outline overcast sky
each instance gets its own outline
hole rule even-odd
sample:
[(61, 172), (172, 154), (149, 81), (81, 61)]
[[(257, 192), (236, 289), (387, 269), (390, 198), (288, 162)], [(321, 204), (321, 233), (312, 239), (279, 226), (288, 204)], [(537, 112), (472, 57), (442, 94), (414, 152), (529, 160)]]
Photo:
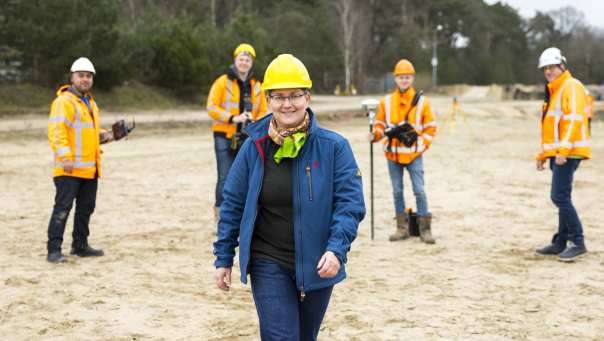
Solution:
[(487, 4), (492, 4), (500, 1), (506, 3), (512, 7), (518, 9), (520, 14), (524, 17), (528, 18), (533, 17), (537, 10), (544, 12), (561, 8), (561, 7), (572, 6), (583, 12), (589, 25), (604, 29), (604, 0), (576, 0), (572, 1), (566, 0), (484, 0)]

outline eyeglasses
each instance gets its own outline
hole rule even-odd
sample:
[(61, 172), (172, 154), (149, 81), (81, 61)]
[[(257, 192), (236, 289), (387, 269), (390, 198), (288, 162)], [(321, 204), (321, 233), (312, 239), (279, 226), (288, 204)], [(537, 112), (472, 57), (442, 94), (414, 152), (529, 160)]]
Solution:
[(560, 64), (556, 64), (554, 65), (548, 65), (543, 67), (544, 72), (545, 71), (549, 71), (554, 70), (558, 68), (562, 69), (562, 68)]
[(287, 96), (273, 95), (269, 95), (269, 98), (276, 104), (280, 106), (284, 105), (287, 99), (288, 101), (289, 99), (290, 104), (296, 106), (303, 104), (303, 100), (306, 94), (306, 92), (301, 92), (303, 93), (298, 93)]

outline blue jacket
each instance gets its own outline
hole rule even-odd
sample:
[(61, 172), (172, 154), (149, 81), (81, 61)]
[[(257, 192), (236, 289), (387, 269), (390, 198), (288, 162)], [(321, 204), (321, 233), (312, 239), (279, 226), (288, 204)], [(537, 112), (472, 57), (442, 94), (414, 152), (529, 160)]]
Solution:
[[(312, 111), (308, 109), (311, 121), (306, 142), (292, 164), (292, 175), (295, 253), (296, 286), (303, 292), (331, 286), (343, 280), (346, 276), (345, 270), (346, 256), (353, 241), (356, 237), (358, 225), (365, 215), (365, 208), (361, 175), (348, 141), (338, 134), (319, 127)], [(258, 200), (263, 180), (265, 150), (269, 142), (268, 130), (271, 114), (247, 127), (248, 138), (242, 146), (229, 172), (223, 191), (223, 202), (221, 206), (217, 240), (214, 244), (215, 267), (232, 267), (236, 246), (240, 247), (239, 256), (241, 281), (246, 284), (250, 255), (250, 249), (258, 206)], [(333, 251), (340, 261), (341, 267), (339, 272), (334, 278), (320, 279), (316, 268), (321, 257), (327, 251)]]

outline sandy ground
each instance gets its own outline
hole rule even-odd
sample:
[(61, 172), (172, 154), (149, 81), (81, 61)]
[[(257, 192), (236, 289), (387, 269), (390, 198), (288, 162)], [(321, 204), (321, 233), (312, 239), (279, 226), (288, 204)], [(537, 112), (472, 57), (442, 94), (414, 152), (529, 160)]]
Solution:
[[(375, 153), (376, 215), (376, 239), (371, 241), (369, 215), (361, 225), (348, 260), (349, 278), (336, 287), (319, 339), (325, 340), (602, 340), (604, 336), (604, 227), (598, 217), (603, 211), (600, 192), (604, 191), (604, 141), (604, 127), (600, 121), (594, 126), (594, 160), (582, 164), (575, 178), (574, 200), (583, 221), (589, 254), (573, 265), (534, 256), (534, 248), (547, 243), (557, 223), (557, 212), (549, 200), (550, 172), (536, 173), (533, 158), (537, 145), (537, 103), (521, 108), (517, 102), (467, 104), (468, 122), (459, 121), (455, 135), (443, 126), (425, 160), (428, 199), (435, 218), (433, 229), (438, 244), (429, 247), (416, 239), (393, 243), (386, 241), (393, 228), (393, 207), (385, 160), (380, 151)], [(169, 129), (142, 126), (130, 140), (104, 147), (104, 177), (100, 183), (97, 206), (91, 225), (91, 245), (105, 249), (106, 256), (97, 260), (69, 257), (68, 264), (52, 265), (45, 261), (46, 230), (55, 191), (50, 176), (51, 154), (42, 130), (21, 133), (0, 133), (0, 339), (5, 340), (259, 340), (257, 319), (249, 287), (236, 282), (231, 293), (222, 293), (213, 286), (213, 221), (211, 210), (216, 173), (212, 137), (206, 124), (190, 124)], [(322, 118), (321, 124), (340, 132), (350, 140), (364, 174), (366, 199), (369, 206), (369, 158), (365, 118), (330, 119)], [(415, 205), (406, 177), (406, 202)], [(449, 102), (443, 100), (435, 105), (443, 115)], [(71, 217), (63, 248), (71, 243)]]

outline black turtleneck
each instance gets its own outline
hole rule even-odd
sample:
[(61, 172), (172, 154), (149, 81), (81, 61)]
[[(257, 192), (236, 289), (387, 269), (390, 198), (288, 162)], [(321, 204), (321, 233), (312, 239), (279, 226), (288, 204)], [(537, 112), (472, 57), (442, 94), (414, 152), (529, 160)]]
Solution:
[(292, 158), (283, 158), (279, 164), (274, 163), (274, 155), (280, 146), (268, 138), (268, 145), (265, 149), (266, 153), (263, 182), (258, 202), (259, 207), (251, 245), (251, 259), (266, 258), (273, 260), (287, 268), (294, 269), (295, 262), (294, 230), (292, 188)]

